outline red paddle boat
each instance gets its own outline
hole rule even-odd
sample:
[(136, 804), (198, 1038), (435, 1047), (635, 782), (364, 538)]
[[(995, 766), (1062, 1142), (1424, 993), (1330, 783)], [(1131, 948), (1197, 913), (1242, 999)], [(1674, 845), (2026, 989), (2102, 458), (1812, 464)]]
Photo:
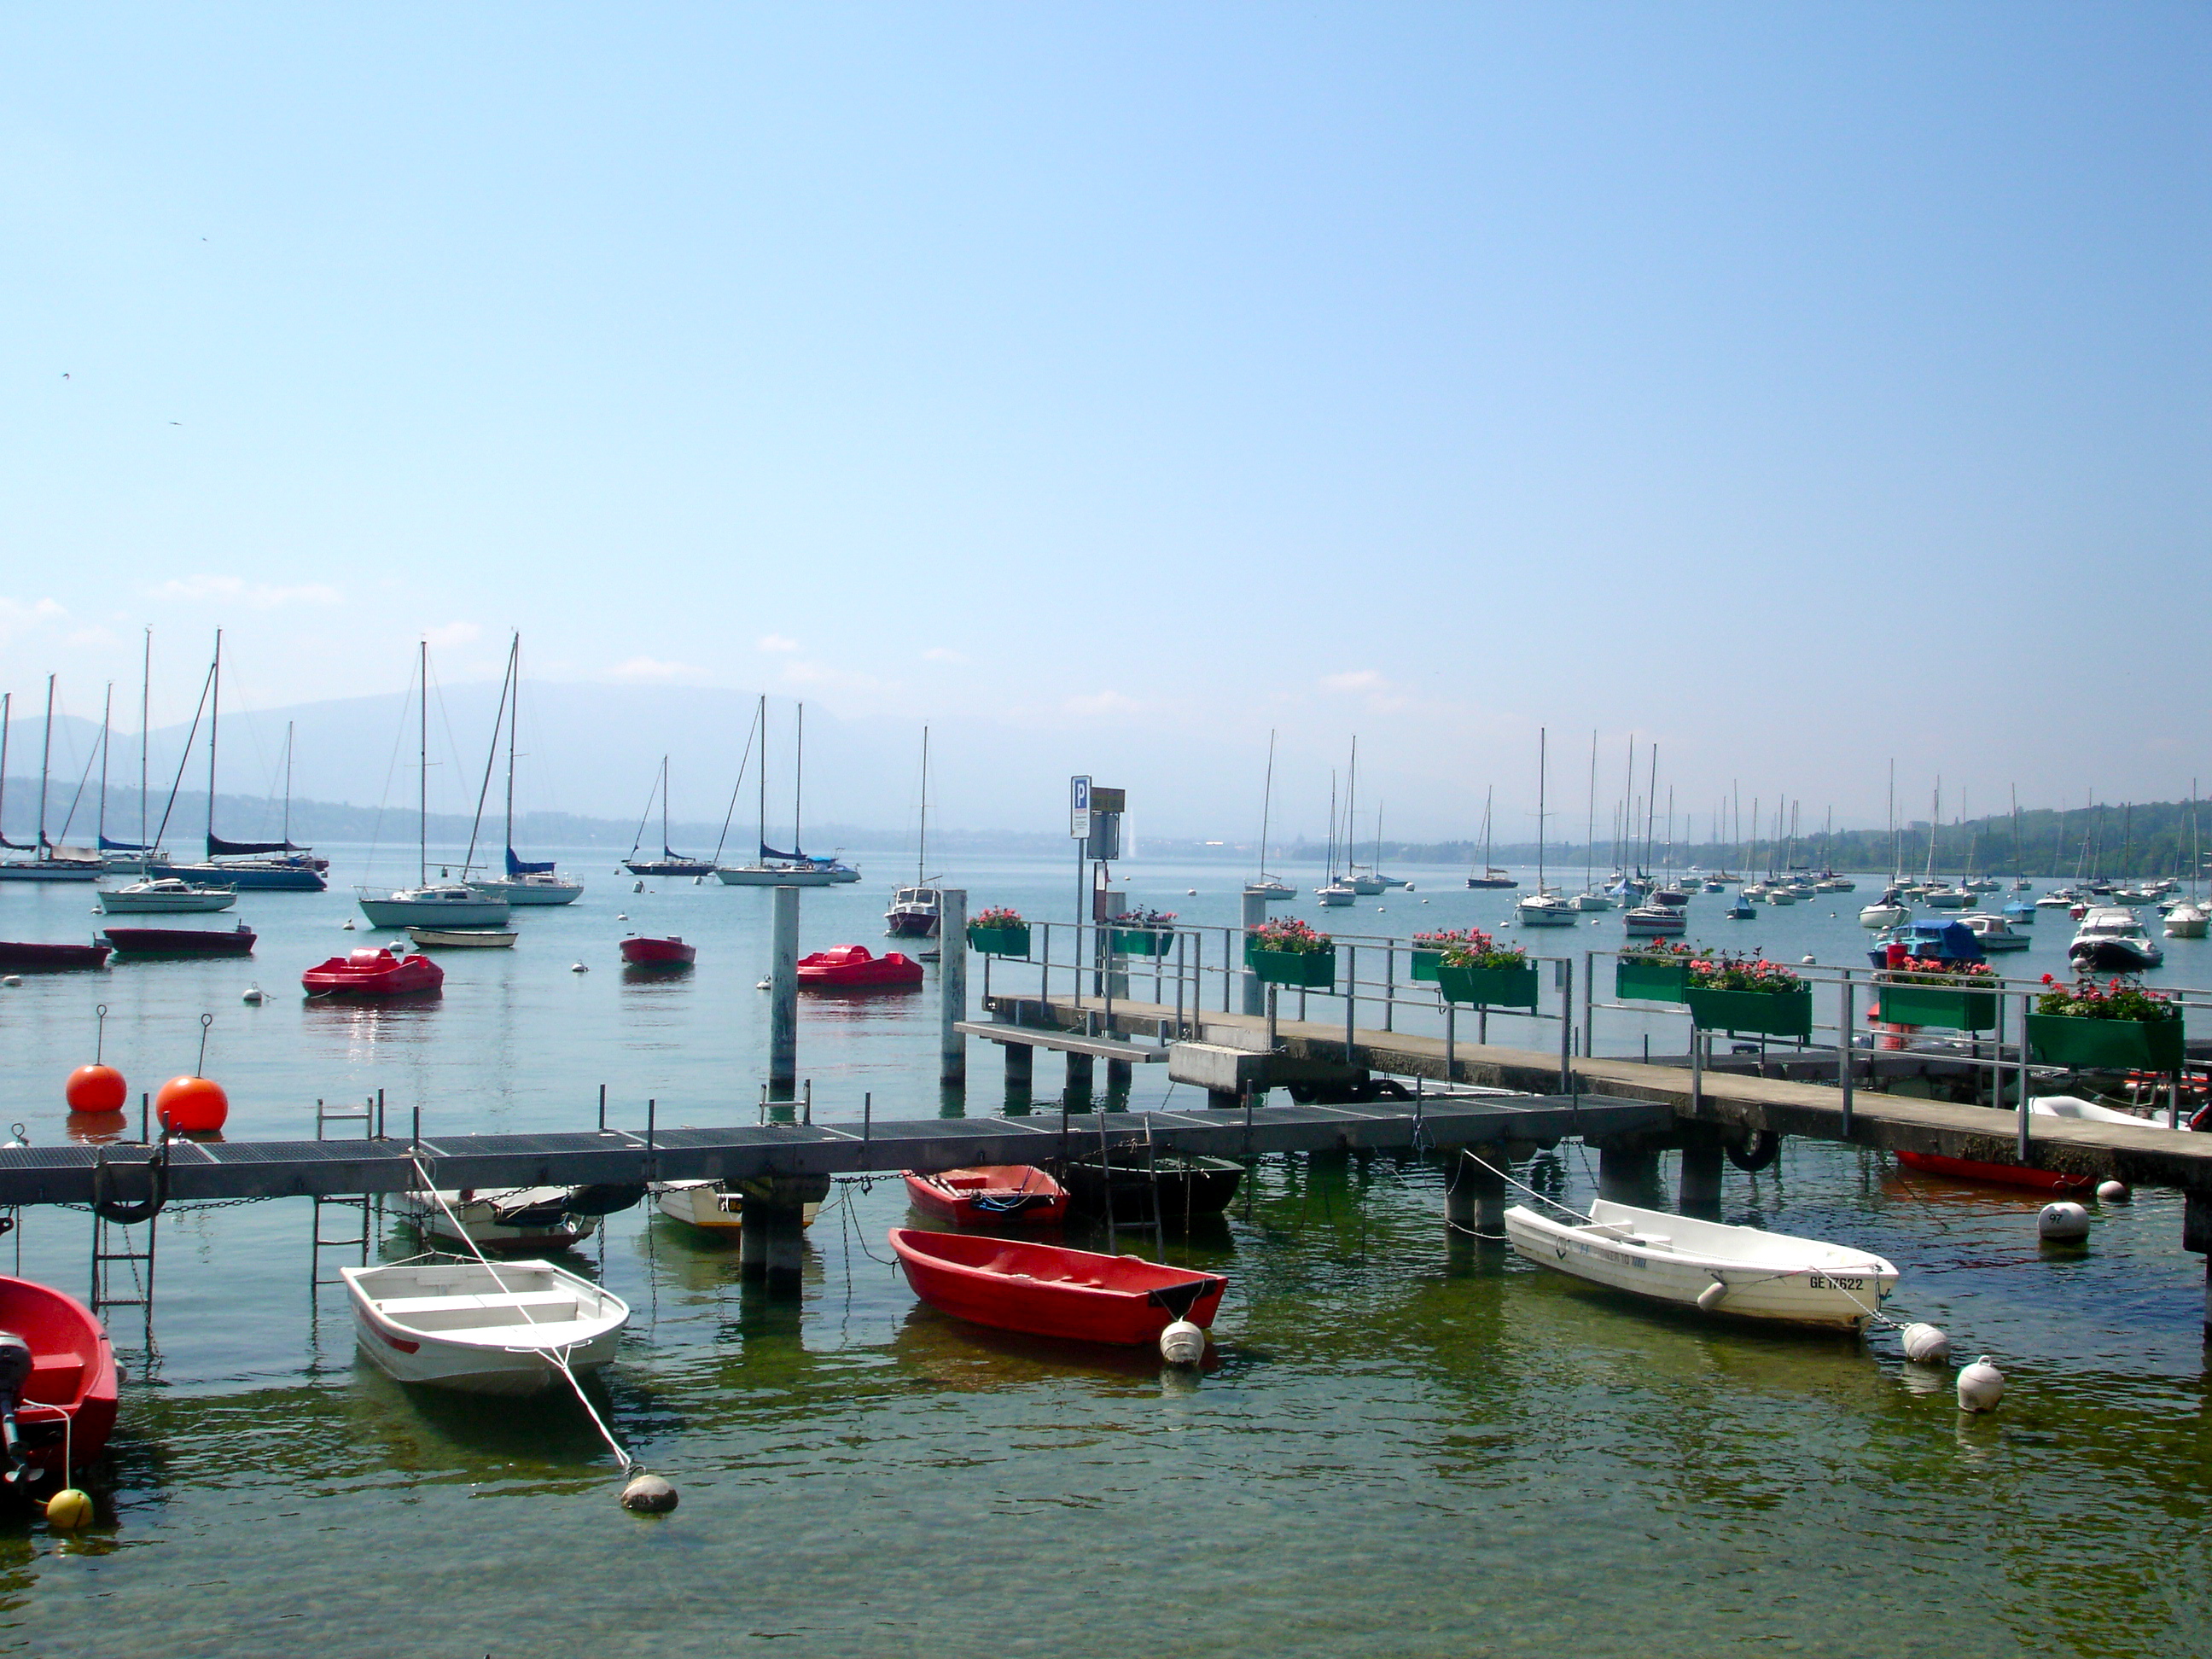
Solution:
[(633, 936), (621, 941), (620, 951), (623, 961), (629, 965), (656, 967), (691, 966), (696, 961), (696, 947), (683, 941), (680, 937), (656, 938)]
[(2059, 1192), (2086, 1190), (2096, 1185), (2095, 1177), (2007, 1164), (2001, 1164), (1900, 1150), (1896, 1155), (1901, 1166), (1923, 1173), (1943, 1176), (1958, 1179)]
[(438, 991), (442, 986), (445, 971), (431, 959), (420, 954), (398, 957), (385, 948), (369, 946), (354, 949), (347, 957), (330, 958), (302, 974), (302, 986), (310, 995), (338, 994), (379, 996)]
[(97, 969), (104, 966), (112, 950), (107, 944), (61, 944), (0, 941), (0, 969), (16, 971), (44, 971), (76, 969)]
[(1127, 1255), (1115, 1256), (981, 1236), (892, 1229), (888, 1237), (917, 1297), (940, 1312), (981, 1325), (1042, 1336), (1124, 1346), (1154, 1343), (1167, 1325), (1179, 1317), (1210, 1328), (1227, 1281), (1222, 1275), (1196, 1273)]
[(41, 1478), (65, 1484), (68, 1466), (81, 1467), (96, 1458), (111, 1435), (117, 1412), (118, 1378), (110, 1344), (100, 1322), (85, 1306), (66, 1294), (27, 1279), (0, 1276), (0, 1480), (16, 1489)]
[(908, 1171), (902, 1175), (911, 1204), (924, 1212), (959, 1224), (1016, 1222), (1026, 1225), (1054, 1224), (1064, 1220), (1068, 1201), (1067, 1191), (1048, 1174), (1031, 1165), (967, 1167), (927, 1174)]
[(866, 946), (848, 944), (805, 957), (797, 964), (797, 981), (800, 989), (862, 989), (920, 986), (925, 979), (922, 964), (900, 952), (893, 951), (875, 957)]

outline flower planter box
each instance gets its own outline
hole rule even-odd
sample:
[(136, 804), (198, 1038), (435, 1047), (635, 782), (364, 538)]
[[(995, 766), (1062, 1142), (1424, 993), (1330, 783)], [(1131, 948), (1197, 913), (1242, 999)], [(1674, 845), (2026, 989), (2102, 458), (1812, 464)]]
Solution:
[(1538, 1000), (1538, 974), (1534, 963), (1511, 968), (1477, 968), (1441, 963), (1437, 978), (1443, 998), (1449, 1003), (1534, 1009)]
[(1248, 966), (1262, 982), (1309, 989), (1333, 990), (1335, 952), (1333, 945), (1322, 951), (1297, 952), (1273, 951), (1258, 948), (1248, 939), (1245, 955)]
[(2184, 1057), (2184, 1026), (2180, 1019), (2154, 1022), (2124, 1021), (2033, 1013), (2027, 1016), (2027, 1034), (2032, 1060), (2038, 1063), (2098, 1070), (2148, 1069), (2171, 1073), (2181, 1069)]
[(1876, 1018), (1891, 1024), (1977, 1031), (1994, 1029), (1998, 1024), (1998, 992), (1910, 984), (1879, 986), (1877, 992)]
[(1418, 982), (1437, 982), (1442, 957), (1441, 950), (1415, 948), (1412, 952), (1412, 981)]
[(1030, 950), (1030, 928), (1026, 925), (1018, 927), (989, 928), (970, 923), (966, 933), (969, 948), (982, 953), (999, 956), (1027, 957)]
[(1810, 989), (1780, 994), (1713, 989), (1690, 986), (1685, 994), (1696, 1026), (1741, 1035), (1759, 1035), (1809, 1040), (1812, 1014)]
[(1621, 960), (1616, 963), (1615, 993), (1618, 999), (1679, 1004), (1687, 1001), (1688, 970), (1686, 963)]
[(1174, 935), (1171, 931), (1134, 928), (1129, 929), (1115, 928), (1111, 930), (1110, 946), (1114, 952), (1128, 956), (1164, 957), (1171, 952)]

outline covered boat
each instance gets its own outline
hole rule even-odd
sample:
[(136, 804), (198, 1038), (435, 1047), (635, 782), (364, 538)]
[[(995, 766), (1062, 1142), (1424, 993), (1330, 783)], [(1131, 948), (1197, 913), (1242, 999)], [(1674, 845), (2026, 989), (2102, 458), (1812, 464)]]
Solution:
[[(650, 1189), (656, 1207), (664, 1216), (712, 1233), (736, 1236), (743, 1228), (744, 1198), (742, 1193), (714, 1180), (696, 1179), (654, 1183)], [(819, 1202), (805, 1202), (801, 1206), (802, 1225), (812, 1225), (823, 1206)]]
[(1522, 1258), (1584, 1280), (1658, 1302), (1762, 1321), (1856, 1328), (1874, 1314), (1895, 1286), (1899, 1271), (1886, 1260), (1854, 1248), (1597, 1200), (1582, 1223), (1559, 1221), (1520, 1204), (1506, 1209), (1504, 1218), (1508, 1238)]
[(940, 1312), (981, 1325), (1035, 1335), (1122, 1346), (1153, 1344), (1168, 1324), (1180, 1318), (1208, 1328), (1215, 1317), (1227, 1280), (1223, 1275), (1194, 1272), (1128, 1255), (1110, 1255), (981, 1236), (892, 1229), (888, 1238), (916, 1296)]
[(1156, 1217), (1164, 1225), (1176, 1228), (1198, 1218), (1220, 1216), (1238, 1191), (1245, 1166), (1231, 1159), (1182, 1154), (1156, 1154), (1147, 1164), (1097, 1157), (1068, 1161), (1058, 1171), (1075, 1210), (1091, 1216), (1147, 1224)]
[(1041, 1169), (1026, 1165), (995, 1165), (958, 1168), (933, 1173), (902, 1172), (910, 1202), (921, 1210), (960, 1225), (1014, 1222), (1027, 1225), (1049, 1224), (1064, 1219), (1069, 1194), (1058, 1181)]
[(419, 955), (397, 956), (384, 947), (366, 946), (355, 949), (344, 957), (332, 957), (301, 975), (302, 987), (310, 995), (330, 994), (386, 996), (438, 991), (441, 988), (445, 971), (428, 957)]
[(921, 963), (900, 952), (892, 951), (877, 957), (866, 946), (848, 944), (804, 957), (797, 965), (798, 986), (802, 989), (857, 989), (913, 987), (923, 983), (925, 974)]
[(579, 1206), (580, 1188), (547, 1185), (483, 1192), (471, 1188), (405, 1192), (392, 1200), (398, 1215), (427, 1241), (476, 1249), (489, 1255), (532, 1255), (569, 1249), (588, 1238), (597, 1229), (599, 1218)]
[(233, 928), (210, 928), (118, 927), (103, 929), (103, 936), (117, 952), (129, 955), (187, 957), (251, 955), (258, 936), (242, 921)]
[(619, 1297), (547, 1261), (532, 1260), (493, 1265), (477, 1261), (428, 1262), (340, 1269), (354, 1307), (358, 1346), (374, 1363), (398, 1380), (475, 1393), (508, 1395), (536, 1393), (560, 1376), (556, 1356), (578, 1372), (610, 1363), (630, 1310)]
[(656, 967), (680, 967), (691, 965), (696, 962), (696, 946), (686, 943), (679, 937), (655, 938), (632, 936), (621, 941), (620, 952), (623, 962), (630, 965)]
[(110, 1344), (100, 1320), (84, 1305), (62, 1291), (22, 1278), (0, 1277), (0, 1478), (14, 1487), (41, 1482), (66, 1485), (65, 1462), (80, 1467), (98, 1457), (112, 1432), (117, 1413), (118, 1378)]
[(108, 944), (53, 944), (40, 942), (0, 941), (0, 969), (14, 971), (48, 971), (103, 967), (112, 951)]

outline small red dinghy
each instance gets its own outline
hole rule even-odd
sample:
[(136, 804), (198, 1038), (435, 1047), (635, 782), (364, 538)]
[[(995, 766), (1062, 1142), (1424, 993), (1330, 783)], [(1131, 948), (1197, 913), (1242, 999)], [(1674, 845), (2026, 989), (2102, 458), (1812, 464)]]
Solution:
[(1964, 1180), (2061, 1192), (2088, 1189), (2096, 1184), (2093, 1176), (2063, 1173), (2015, 1165), (2001, 1164), (1904, 1151), (1897, 1153), (1899, 1162), (1906, 1168), (1923, 1173), (1944, 1176)]
[(393, 995), (440, 990), (445, 973), (434, 961), (420, 954), (398, 957), (386, 949), (371, 946), (354, 949), (347, 957), (330, 958), (303, 973), (301, 982), (309, 994)]
[(981, 1236), (893, 1229), (887, 1236), (917, 1297), (939, 1311), (977, 1324), (1036, 1335), (1123, 1346), (1154, 1343), (1167, 1325), (1179, 1317), (1210, 1328), (1228, 1280), (1222, 1275), (1196, 1273), (1127, 1255), (1115, 1256)]
[(25, 1476), (66, 1483), (66, 1464), (82, 1467), (98, 1456), (112, 1432), (117, 1412), (118, 1381), (112, 1350), (101, 1323), (85, 1306), (63, 1292), (24, 1279), (0, 1276), (0, 1480), (20, 1488)]
[(623, 959), (628, 965), (671, 967), (692, 965), (696, 963), (696, 947), (682, 940), (680, 937), (656, 938), (634, 936), (622, 940), (620, 950)]
[(40, 942), (0, 941), (0, 969), (19, 971), (48, 971), (79, 969), (97, 969), (104, 966), (112, 949), (106, 944), (54, 944)]
[(928, 1174), (904, 1171), (903, 1177), (910, 1201), (919, 1209), (962, 1225), (1014, 1221), (1025, 1225), (1051, 1224), (1065, 1219), (1068, 1193), (1054, 1177), (1032, 1165), (970, 1166)]
[(896, 951), (875, 957), (866, 946), (848, 944), (803, 957), (797, 965), (798, 985), (801, 989), (831, 989), (901, 988), (921, 985), (925, 978), (922, 964)]

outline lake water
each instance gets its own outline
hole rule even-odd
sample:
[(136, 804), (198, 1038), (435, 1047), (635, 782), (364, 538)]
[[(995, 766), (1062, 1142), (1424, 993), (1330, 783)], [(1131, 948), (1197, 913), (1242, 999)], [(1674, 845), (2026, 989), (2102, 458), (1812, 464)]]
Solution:
[[(613, 1462), (573, 1402), (490, 1403), (406, 1392), (356, 1362), (342, 1293), (310, 1285), (308, 1206), (286, 1201), (165, 1214), (152, 1346), (128, 1312), (115, 1316), (128, 1381), (98, 1528), (70, 1540), (21, 1521), (0, 1526), (0, 1647), (46, 1655), (670, 1653), (773, 1644), (781, 1651), (890, 1656), (953, 1642), (1019, 1653), (1547, 1655), (2171, 1653), (2201, 1650), (2212, 1603), (2202, 1259), (2181, 1251), (2179, 1199), (2156, 1191), (2100, 1212), (2087, 1250), (2039, 1250), (2029, 1196), (1904, 1177), (1876, 1156), (1796, 1141), (1766, 1173), (1727, 1172), (1727, 1217), (1863, 1244), (1903, 1268), (1896, 1306), (1998, 1358), (2011, 1389), (1993, 1416), (1962, 1418), (1943, 1374), (1911, 1376), (1890, 1340), (1748, 1332), (1640, 1310), (1445, 1235), (1437, 1170), (1387, 1160), (1269, 1160), (1221, 1227), (1169, 1253), (1230, 1273), (1213, 1368), (1193, 1381), (1153, 1363), (987, 1335), (922, 1310), (886, 1263), (883, 1232), (906, 1215), (896, 1184), (843, 1184), (811, 1232), (802, 1296), (774, 1301), (738, 1283), (735, 1255), (637, 1209), (616, 1217), (582, 1258), (637, 1314), (600, 1397), (618, 1434), (684, 1495), (665, 1521), (623, 1514)], [(573, 909), (520, 913), (516, 951), (449, 956), (443, 1000), (413, 1010), (335, 1010), (297, 998), (300, 969), (358, 942), (344, 854), (330, 895), (248, 896), (238, 908), (263, 934), (252, 963), (161, 963), (38, 978), (0, 993), (5, 1111), (40, 1142), (62, 1135), (61, 1079), (91, 1055), (94, 1006), (109, 1006), (106, 1055), (140, 1089), (195, 1065), (201, 1012), (213, 1013), (205, 1070), (231, 1091), (234, 1139), (312, 1133), (313, 1103), (384, 1091), (395, 1123), (419, 1104), (428, 1132), (586, 1126), (604, 1082), (616, 1122), (750, 1121), (766, 1051), (766, 895), (582, 872), (592, 890)], [(934, 1085), (934, 995), (805, 1006), (799, 1060), (823, 1118), (948, 1110)], [(1731, 925), (1701, 896), (1689, 938), (1857, 963), (1859, 893)], [(1455, 872), (1411, 872), (1419, 888), (1340, 912), (1285, 906), (1342, 934), (1500, 921), (1513, 895), (1467, 893)], [(47, 1209), (0, 1245), (30, 1275), (83, 1293), (89, 1218)], [(877, 940), (892, 872), (872, 866), (866, 884), (804, 896), (802, 946)], [(1132, 866), (1131, 896), (1208, 926), (1236, 921), (1235, 873)], [(1073, 869), (1003, 860), (959, 872), (971, 901), (1066, 916)], [(73, 939), (97, 927), (85, 890), (0, 888), (0, 933)], [(631, 929), (696, 940), (700, 965), (681, 979), (625, 979), (614, 943)], [(1678, 1022), (1607, 1013), (1601, 1048), (1680, 1052)], [(1587, 1198), (1595, 1161), (1571, 1144), (1521, 1175)], [(2070, 928), (2047, 912), (2021, 973), (2057, 967)], [(2205, 943), (2169, 940), (2171, 981), (2205, 983)], [(965, 1110), (998, 1109), (997, 1069), (979, 1052)], [(1499, 1018), (1493, 1038), (1550, 1047), (1556, 1029)], [(1613, 948), (1620, 921), (1601, 914), (1574, 948)], [(384, 1254), (412, 1248), (387, 1222)]]

